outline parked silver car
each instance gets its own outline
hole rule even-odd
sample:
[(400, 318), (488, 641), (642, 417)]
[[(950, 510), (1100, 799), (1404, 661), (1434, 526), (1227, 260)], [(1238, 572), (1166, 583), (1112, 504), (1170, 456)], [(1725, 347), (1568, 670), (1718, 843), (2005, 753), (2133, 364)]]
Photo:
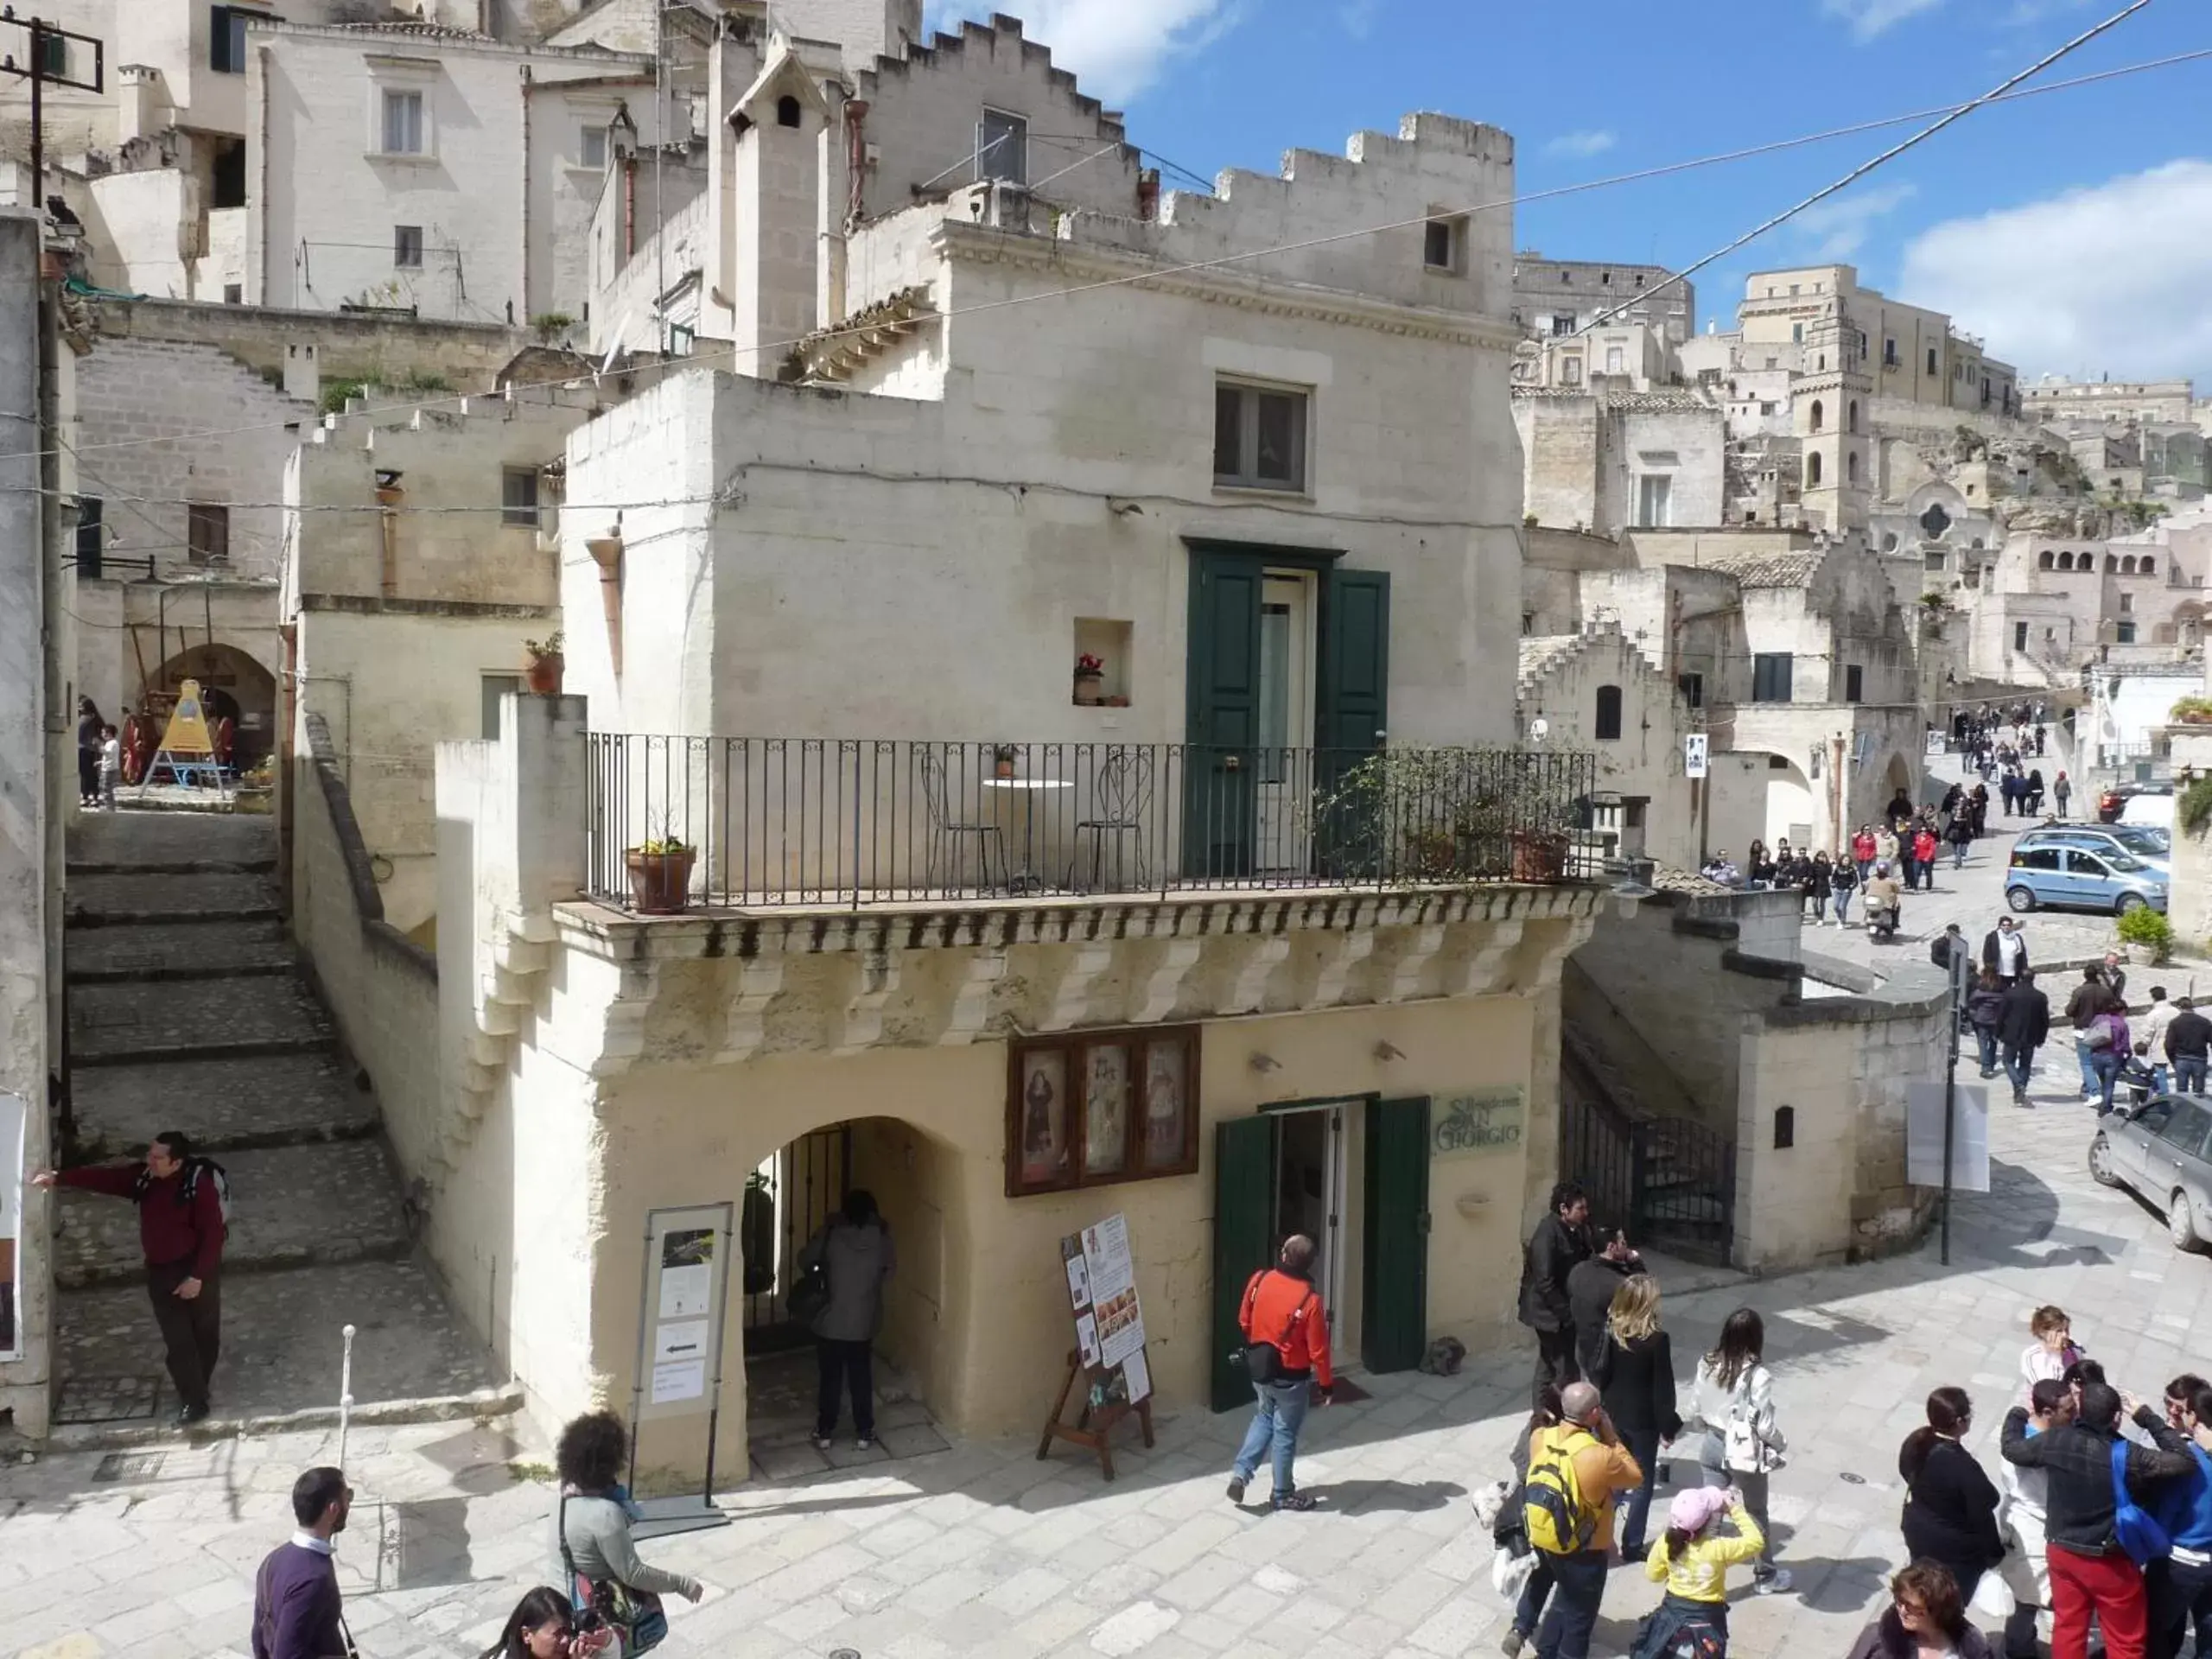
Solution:
[(2120, 1105), (2102, 1120), (2089, 1149), (2088, 1164), (2093, 1179), (2107, 1186), (2126, 1186), (2164, 1211), (2175, 1248), (2187, 1251), (2212, 1238), (2212, 1103), (2201, 1096), (2155, 1096), (2138, 1105)]

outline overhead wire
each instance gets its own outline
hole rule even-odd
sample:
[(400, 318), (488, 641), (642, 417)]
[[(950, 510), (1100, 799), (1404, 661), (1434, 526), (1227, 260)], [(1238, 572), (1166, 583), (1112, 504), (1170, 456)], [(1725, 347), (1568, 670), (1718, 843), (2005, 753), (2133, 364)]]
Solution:
[[(1216, 256), (1212, 257), (950, 308), (934, 315), (944, 320), (1159, 281), (1413, 228), (1441, 219), (1460, 219), (1741, 162), (1924, 118), (1931, 112), (1925, 111), (1866, 121), (1454, 208), (1431, 208), (1419, 216)], [(1820, 200), (1974, 110), (2212, 58), (2212, 48), (2192, 50), (2027, 89), (2016, 85), (2151, 3), (2134, 0), (2126, 9), (2001, 84), (2003, 88), (1942, 111), (1947, 118), (1849, 174), (1841, 181), (1674, 276), (1678, 281)], [(869, 332), (877, 323), (856, 321), (818, 329), (791, 339), (690, 355), (680, 360), (684, 368), (768, 353)], [(247, 434), (301, 424), (297, 420), (264, 422), (80, 445), (79, 453)], [(409, 414), (462, 404), (498, 400), (502, 392), (461, 393), (366, 407), (356, 413), (365, 418)], [(54, 451), (0, 452), (0, 461), (37, 457)], [(580, 384), (586, 375), (565, 382), (533, 383), (554, 387)]]

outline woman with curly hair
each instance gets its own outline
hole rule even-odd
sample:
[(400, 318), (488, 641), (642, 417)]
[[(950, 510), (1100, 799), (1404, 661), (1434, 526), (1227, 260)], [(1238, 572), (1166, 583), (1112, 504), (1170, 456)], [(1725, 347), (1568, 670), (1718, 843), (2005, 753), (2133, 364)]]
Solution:
[[(637, 1557), (632, 1536), (632, 1515), (619, 1481), (628, 1446), (623, 1422), (611, 1412), (600, 1411), (573, 1419), (561, 1433), (555, 1453), (561, 1496), (556, 1505), (555, 1557), (575, 1606), (604, 1610), (611, 1599), (622, 1599), (651, 1611), (650, 1622), (666, 1630), (658, 1606), (658, 1598), (671, 1593), (696, 1603), (703, 1591), (697, 1580), (650, 1567)], [(641, 1651), (651, 1643), (625, 1638), (624, 1654)]]
[(1993, 1659), (1985, 1635), (1968, 1621), (1956, 1581), (1947, 1568), (1933, 1561), (1914, 1561), (1891, 1579), (1892, 1605), (1864, 1630), (1847, 1659)]

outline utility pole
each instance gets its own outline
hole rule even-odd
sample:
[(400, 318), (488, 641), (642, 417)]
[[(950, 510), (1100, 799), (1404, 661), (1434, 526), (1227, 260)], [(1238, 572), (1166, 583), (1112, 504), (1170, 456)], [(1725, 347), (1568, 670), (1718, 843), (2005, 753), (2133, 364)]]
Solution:
[[(67, 30), (37, 18), (18, 18), (12, 4), (0, 5), (0, 71), (29, 80), (30, 94), (30, 153), (32, 209), (43, 216), (45, 203), (44, 87), (49, 84), (98, 93), (105, 91), (105, 43), (99, 37)], [(14, 48), (17, 38), (22, 41), (23, 55), (20, 62)], [(73, 68), (90, 72), (73, 73)]]
[(1940, 1260), (1946, 1268), (1950, 1264), (1950, 1238), (1953, 1198), (1953, 1177), (1957, 1106), (1955, 1075), (1961, 1052), (1961, 1014), (1972, 970), (1969, 950), (1962, 936), (1950, 950), (1948, 965), (1950, 982), (1949, 1014), (1950, 1027), (1944, 1095), (1944, 1136)]

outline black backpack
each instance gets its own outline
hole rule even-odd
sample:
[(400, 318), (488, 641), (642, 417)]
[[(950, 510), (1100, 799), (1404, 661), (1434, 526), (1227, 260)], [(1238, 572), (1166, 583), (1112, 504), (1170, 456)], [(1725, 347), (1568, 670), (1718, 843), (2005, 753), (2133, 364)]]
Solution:
[[(188, 1208), (195, 1203), (200, 1181), (205, 1178), (213, 1180), (226, 1238), (232, 1218), (233, 1208), (230, 1185), (225, 1167), (209, 1158), (196, 1156), (184, 1160), (183, 1177), (177, 1192), (176, 1203)], [(142, 1168), (134, 1188), (134, 1199), (142, 1205), (149, 1195), (153, 1179), (150, 1171)]]

